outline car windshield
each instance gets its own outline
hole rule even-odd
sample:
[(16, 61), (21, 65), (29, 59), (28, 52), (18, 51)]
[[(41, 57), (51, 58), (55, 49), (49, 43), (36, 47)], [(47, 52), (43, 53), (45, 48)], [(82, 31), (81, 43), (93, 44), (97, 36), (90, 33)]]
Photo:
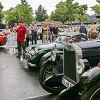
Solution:
[(56, 43), (61, 42), (67, 42), (68, 41), (68, 37), (66, 36), (58, 36), (55, 41)]
[(63, 32), (74, 32), (74, 30), (72, 29), (67, 29)]

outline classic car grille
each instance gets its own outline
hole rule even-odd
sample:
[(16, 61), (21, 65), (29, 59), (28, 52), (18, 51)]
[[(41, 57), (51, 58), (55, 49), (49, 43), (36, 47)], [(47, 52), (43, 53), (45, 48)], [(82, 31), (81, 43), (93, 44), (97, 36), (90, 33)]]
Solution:
[(75, 51), (67, 51), (65, 48), (64, 50), (64, 76), (67, 77), (75, 82), (77, 81), (76, 78), (76, 62)]
[(25, 55), (25, 59), (30, 60), (31, 56), (29, 53), (26, 53)]

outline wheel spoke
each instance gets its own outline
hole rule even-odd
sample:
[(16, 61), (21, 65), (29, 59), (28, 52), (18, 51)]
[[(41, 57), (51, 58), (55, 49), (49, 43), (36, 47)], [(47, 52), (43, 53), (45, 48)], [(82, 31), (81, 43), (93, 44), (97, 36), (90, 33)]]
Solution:
[(45, 71), (47, 72), (46, 73), (51, 74), (53, 73), (49, 71)]

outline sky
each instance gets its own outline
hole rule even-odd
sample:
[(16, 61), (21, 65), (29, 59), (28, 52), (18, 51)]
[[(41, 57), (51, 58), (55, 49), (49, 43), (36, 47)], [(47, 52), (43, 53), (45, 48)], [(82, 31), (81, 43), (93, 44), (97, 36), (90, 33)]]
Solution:
[[(56, 8), (55, 9), (56, 4), (57, 4), (62, 0), (27, 0), (29, 5), (31, 5), (31, 8), (32, 6), (34, 13), (35, 11), (38, 7), (40, 4), (45, 8), (45, 11), (46, 9), (49, 16), (53, 10), (54, 11)], [(3, 11), (7, 10), (11, 7), (16, 7), (16, 5), (21, 3), (21, 0), (0, 0), (0, 1), (4, 7), (3, 10)], [(92, 11), (91, 11), (90, 7), (94, 6), (96, 4), (96, 0), (74, 0), (74, 2), (79, 2), (80, 5), (85, 4), (87, 4), (89, 8), (87, 12), (87, 14), (91, 15), (95, 13)], [(67, 0), (63, 0), (61, 1), (65, 1)]]

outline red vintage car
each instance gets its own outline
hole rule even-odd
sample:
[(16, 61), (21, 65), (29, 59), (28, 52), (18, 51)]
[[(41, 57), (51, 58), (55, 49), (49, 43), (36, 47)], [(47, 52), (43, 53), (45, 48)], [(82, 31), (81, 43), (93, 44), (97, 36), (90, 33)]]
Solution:
[(2, 46), (6, 44), (7, 38), (1, 31), (0, 33), (0, 46)]

